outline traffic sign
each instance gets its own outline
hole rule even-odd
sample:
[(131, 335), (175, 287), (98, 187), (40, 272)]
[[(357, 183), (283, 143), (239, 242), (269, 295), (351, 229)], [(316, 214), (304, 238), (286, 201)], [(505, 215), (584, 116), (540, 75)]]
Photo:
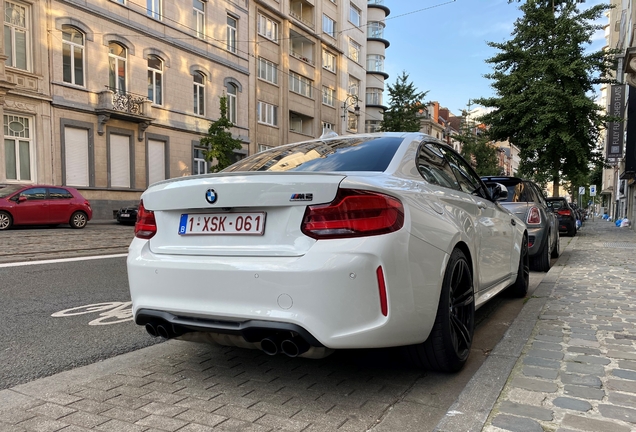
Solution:
[(591, 185), (590, 188), (590, 196), (596, 196), (596, 185)]
[(579, 187), (579, 195), (581, 195), (585, 194), (585, 187)]

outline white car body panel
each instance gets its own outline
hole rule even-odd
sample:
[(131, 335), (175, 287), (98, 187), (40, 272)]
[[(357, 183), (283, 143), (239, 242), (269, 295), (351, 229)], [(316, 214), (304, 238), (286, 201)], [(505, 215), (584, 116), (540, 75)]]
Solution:
[[(150, 240), (134, 239), (130, 247), (127, 262), (134, 316), (141, 310), (157, 310), (190, 317), (230, 321), (263, 320), (295, 324), (304, 328), (326, 347), (335, 349), (388, 347), (419, 343), (426, 340), (434, 323), (445, 269), (450, 255), (456, 247), (464, 248), (472, 263), (476, 308), (516, 280), (521, 241), (525, 228), (524, 223), (497, 204), (483, 198), (427, 183), (419, 175), (414, 159), (419, 144), (426, 136), (414, 133), (401, 135), (405, 140), (384, 172), (341, 172), (337, 173), (277, 172), (224, 173), (160, 182), (150, 187), (142, 196), (145, 207), (155, 212), (158, 233)], [(404, 227), (389, 234), (343, 239), (316, 240), (303, 234), (300, 229), (306, 206), (332, 202), (339, 188), (374, 191), (397, 197), (404, 205)], [(266, 211), (267, 223), (263, 236), (178, 235), (179, 215), (187, 213), (223, 211), (206, 203), (202, 194), (212, 187), (224, 198), (221, 206), (238, 211)], [(388, 300), (388, 315), (381, 314), (376, 270), (379, 266), (383, 269)], [(290, 193), (313, 193), (313, 202), (290, 202)]]

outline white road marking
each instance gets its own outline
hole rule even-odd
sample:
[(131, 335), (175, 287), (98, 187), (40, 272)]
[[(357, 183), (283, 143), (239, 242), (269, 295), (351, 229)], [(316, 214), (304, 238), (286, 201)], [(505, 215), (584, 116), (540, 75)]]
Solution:
[(34, 261), (29, 261), (12, 263), (8, 263), (0, 264), (0, 268), (15, 267), (33, 265), (46, 264), (59, 263), (80, 261), (113, 258), (127, 257), (127, 254), (113, 254), (111, 255), (89, 256), (85, 257), (65, 258), (61, 259), (57, 259)]
[(132, 302), (106, 302), (75, 307), (54, 313), (50, 316), (55, 317), (63, 317), (81, 315), (92, 313), (101, 312), (100, 317), (89, 322), (89, 325), (105, 325), (119, 323), (133, 320), (132, 307), (131, 309)]

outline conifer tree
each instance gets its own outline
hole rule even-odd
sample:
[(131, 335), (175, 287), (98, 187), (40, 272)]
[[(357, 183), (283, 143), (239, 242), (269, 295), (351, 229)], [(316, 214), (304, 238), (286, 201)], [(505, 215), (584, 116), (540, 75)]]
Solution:
[(603, 27), (594, 23), (610, 6), (601, 4), (585, 9), (579, 0), (526, 0), (519, 6), (524, 15), (516, 21), (510, 40), (502, 43), (488, 42), (490, 46), (500, 51), (487, 61), (493, 68), (493, 72), (487, 75), (496, 91), (496, 96), (476, 100), (478, 104), (495, 109), (481, 119), (488, 124), (491, 137), (497, 140), (509, 140), (520, 149), (521, 165), (519, 175), (533, 179), (542, 184), (552, 180), (554, 196), (558, 196), (560, 180), (569, 181), (589, 173), (591, 164), (603, 164), (603, 155), (598, 145), (600, 132), (608, 118), (593, 100), (594, 84), (611, 82), (607, 75), (612, 65), (612, 51), (587, 52), (593, 33)]
[(233, 125), (231, 121), (227, 118), (227, 97), (223, 94), (220, 98), (220, 118), (210, 124), (207, 135), (200, 140), (201, 146), (205, 147), (204, 156), (207, 161), (212, 161), (216, 160), (216, 164), (211, 167), (210, 172), (218, 172), (234, 163), (234, 150), (241, 149), (241, 140), (233, 138), (229, 130)]
[(420, 120), (418, 115), (423, 105), (423, 99), (428, 92), (418, 92), (416, 88), (412, 82), (408, 82), (409, 75), (404, 70), (401, 76), (398, 77), (394, 85), (388, 84), (389, 102), (389, 108), (384, 112), (383, 119), (380, 125), (380, 131), (416, 132), (420, 130)]

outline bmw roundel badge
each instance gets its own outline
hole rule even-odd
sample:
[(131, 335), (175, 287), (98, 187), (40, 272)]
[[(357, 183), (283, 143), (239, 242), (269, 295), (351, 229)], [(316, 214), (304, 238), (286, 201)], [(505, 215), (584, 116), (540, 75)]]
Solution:
[(207, 202), (211, 204), (214, 204), (217, 200), (217, 195), (214, 189), (208, 189), (206, 192), (205, 197)]

